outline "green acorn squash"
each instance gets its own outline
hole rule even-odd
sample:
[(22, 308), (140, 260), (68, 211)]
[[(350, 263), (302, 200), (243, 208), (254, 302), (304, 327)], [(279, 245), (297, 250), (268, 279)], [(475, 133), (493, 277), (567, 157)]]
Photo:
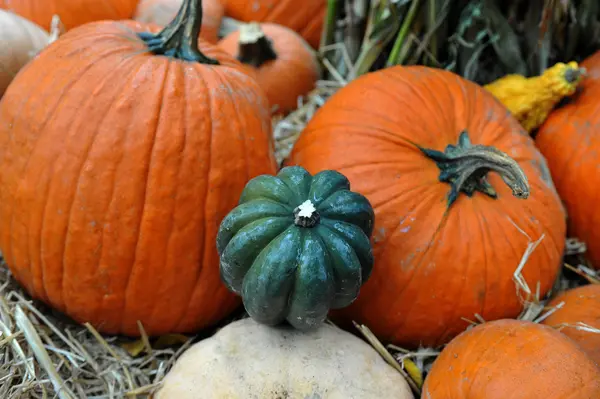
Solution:
[(276, 176), (262, 175), (250, 180), (243, 191), (238, 205), (222, 220), (217, 237), (217, 248), (220, 258), (220, 278), (231, 291), (241, 296), (246, 310), (251, 317), (260, 323), (274, 325), (286, 320), (295, 328), (302, 330), (318, 327), (326, 318), (329, 310), (347, 306), (357, 298), (361, 286), (370, 276), (374, 264), (370, 239), (374, 223), (374, 210), (366, 197), (350, 190), (349, 180), (337, 171), (326, 170), (312, 176), (301, 166), (284, 167)]

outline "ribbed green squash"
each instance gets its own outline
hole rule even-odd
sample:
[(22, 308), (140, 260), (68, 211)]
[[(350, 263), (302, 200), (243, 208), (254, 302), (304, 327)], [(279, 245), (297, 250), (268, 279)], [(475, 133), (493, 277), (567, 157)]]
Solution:
[(370, 239), (374, 223), (374, 212), (370, 203), (363, 195), (350, 191), (350, 184), (346, 177), (335, 171), (327, 170), (312, 176), (301, 166), (284, 167), (277, 176), (261, 175), (249, 181), (242, 194), (238, 205), (222, 221), (217, 237), (221, 278), (228, 288), (242, 297), (246, 311), (255, 321), (272, 325), (287, 321), (294, 327), (302, 330), (317, 327), (325, 320), (330, 309), (345, 307), (355, 300), (363, 283), (369, 278), (373, 265), (373, 257)]

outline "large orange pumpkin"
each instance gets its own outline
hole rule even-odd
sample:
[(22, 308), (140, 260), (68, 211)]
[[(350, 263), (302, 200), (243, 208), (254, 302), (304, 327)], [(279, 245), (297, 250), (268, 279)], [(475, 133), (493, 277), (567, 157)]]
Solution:
[(575, 343), (549, 327), (525, 321), (509, 320), (500, 320), (480, 325), (464, 332), (447, 345), (435, 361), (423, 387), (421, 399), (503, 399), (508, 398), (539, 399), (591, 399), (600, 397), (600, 368)]
[(265, 92), (272, 108), (277, 112), (285, 113), (298, 108), (298, 98), (307, 95), (315, 86), (320, 74), (319, 66), (315, 53), (301, 36), (292, 30), (280, 25), (268, 23), (261, 24), (255, 23), (241, 25), (239, 30), (228, 35), (219, 42), (219, 46), (255, 71), (257, 80)]
[(359, 78), (337, 92), (314, 116), (296, 142), (287, 164), (304, 166), (311, 173), (325, 169), (338, 170), (349, 178), (353, 189), (367, 196), (375, 210), (374, 248), (375, 264), (371, 279), (363, 286), (356, 302), (332, 316), (341, 323), (353, 320), (366, 324), (382, 339), (409, 347), (441, 345), (465, 329), (478, 313), (486, 320), (517, 316), (522, 309), (513, 276), (530, 242), (545, 235), (538, 248), (531, 254), (522, 273), (533, 293), (539, 283), (542, 296), (551, 288), (560, 268), (565, 238), (565, 216), (542, 157), (529, 136), (503, 106), (482, 88), (450, 72), (420, 66), (406, 67), (399, 66), (371, 73)]
[(0, 8), (9, 10), (24, 17), (29, 20), (39, 25), (49, 31), (53, 15), (58, 15), (67, 30), (85, 23), (102, 20), (116, 20), (132, 18), (139, 0), (0, 0)]
[(297, 32), (315, 49), (319, 46), (323, 28), (327, 5), (327, 0), (277, 0), (221, 0), (225, 7), (226, 15), (242, 22), (270, 22), (285, 26)]
[[(600, 365), (600, 284), (591, 284), (572, 289), (564, 292), (553, 299), (548, 305), (549, 309), (557, 307), (542, 323), (559, 329), (563, 333), (576, 342)], [(561, 308), (557, 306), (564, 302)]]
[(82, 322), (90, 322), (103, 333), (139, 334), (136, 321), (140, 320), (150, 335), (193, 331), (218, 321), (240, 304), (221, 282), (215, 240), (220, 221), (235, 205), (247, 181), (257, 175), (277, 172), (272, 148), (268, 102), (262, 90), (241, 64), (218, 48), (197, 40), (201, 16), (199, 0), (185, 0), (177, 19), (158, 34), (147, 33), (148, 28), (132, 21), (91, 23), (68, 32), (23, 69), (7, 91), (0, 105), (0, 248), (11, 271), (29, 293)]
[(553, 111), (540, 128), (535, 138), (536, 145), (547, 159), (550, 170), (558, 192), (565, 204), (568, 215), (568, 226), (569, 236), (576, 237), (586, 243), (587, 249), (586, 255), (596, 269), (600, 269), (600, 230), (597, 226), (600, 222), (600, 214), (597, 210), (597, 204), (600, 193), (600, 175), (598, 166), (600, 161), (600, 138), (597, 133), (600, 126), (599, 100), (600, 96), (600, 51), (579, 64), (587, 70), (580, 92), (572, 97), (565, 105)]
[[(175, 16), (180, 8), (183, 0), (140, 0), (135, 15), (134, 19), (139, 22), (156, 24), (162, 27), (166, 26)], [(200, 37), (211, 43), (217, 43), (219, 36), (219, 31), (222, 19), (224, 15), (224, 7), (219, 0), (204, 0), (202, 4), (203, 8), (203, 12), (202, 25), (200, 33)]]

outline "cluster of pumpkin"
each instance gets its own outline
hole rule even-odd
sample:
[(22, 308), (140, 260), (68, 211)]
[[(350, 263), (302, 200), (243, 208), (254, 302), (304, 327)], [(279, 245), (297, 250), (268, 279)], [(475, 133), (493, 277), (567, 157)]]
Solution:
[[(298, 98), (313, 89), (320, 74), (320, 69), (314, 49), (318, 46), (323, 23), (326, 4), (324, 0), (309, 0), (300, 8), (296, 7), (293, 1), (277, 1), (273, 0), (247, 1), (203, 0), (200, 39), (216, 45), (246, 65), (246, 72), (256, 79), (265, 93), (273, 112), (287, 112), (297, 107)], [(18, 0), (0, 0), (0, 35), (3, 39), (0, 45), (0, 97), (16, 74), (33, 57), (55, 39), (47, 30), (52, 29), (51, 20), (58, 18), (67, 30), (98, 20), (117, 20), (130, 18), (140, 23), (137, 29), (165, 27), (177, 15), (183, 0), (105, 0), (101, 1), (91, 0), (70, 1), (66, 0)], [(226, 15), (228, 24), (224, 21)]]
[[(313, 88), (319, 72), (312, 50), (320, 35), (326, 1), (307, 2), (302, 8), (292, 1), (122, 1), (44, 0), (45, 7), (0, 0), (0, 8), (10, 8), (46, 29), (52, 16), (58, 14), (68, 31), (30, 60), (21, 59), (0, 104), (0, 250), (15, 277), (31, 295), (81, 322), (90, 322), (103, 333), (139, 335), (139, 322), (149, 335), (198, 331), (223, 319), (242, 303), (255, 321), (274, 325), (286, 320), (297, 329), (313, 331), (286, 341), (249, 320), (242, 329), (236, 322), (207, 349), (230, 374), (244, 352), (231, 337), (247, 336), (247, 346), (274, 351), (284, 341), (303, 353), (324, 353), (340, 362), (321, 392), (374, 392), (342, 381), (367, 381), (373, 357), (348, 337), (323, 329), (326, 316), (348, 329), (353, 321), (366, 324), (381, 340), (408, 348), (446, 345), (423, 386), (423, 398), (487, 397), (563, 397), (577, 391), (577, 398), (600, 397), (599, 336), (569, 329), (572, 340), (545, 325), (515, 320), (527, 302), (549, 294), (561, 268), (568, 219), (570, 231), (587, 243), (591, 261), (600, 266), (594, 210), (598, 171), (595, 111), (600, 93), (600, 54), (584, 63), (588, 73), (581, 92), (567, 105), (552, 113), (533, 140), (507, 109), (484, 89), (449, 72), (420, 66), (388, 68), (357, 78), (330, 98), (304, 129), (283, 168), (277, 173), (271, 130), (271, 113), (293, 109), (298, 97)], [(599, 288), (590, 286), (563, 294), (567, 304), (542, 323), (551, 325), (582, 322), (598, 327)], [(302, 362), (296, 367), (308, 370), (291, 383), (287, 374), (279, 380), (287, 392), (316, 393), (309, 379), (322, 372)], [(217, 43), (223, 14), (242, 21), (275, 22), (246, 25)], [(409, 390), (391, 378), (392, 385), (370, 380), (384, 397), (409, 397)], [(243, 359), (282, 371), (289, 368), (249, 350)], [(363, 366), (345, 370), (348, 350), (365, 351)], [(170, 380), (197, 384), (186, 376), (191, 367), (183, 358)], [(39, 51), (49, 39), (41, 34), (38, 42), (31, 41), (29, 50)], [(477, 316), (491, 322), (466, 330)], [(219, 382), (210, 363), (206, 380)], [(230, 388), (227, 381), (212, 390)], [(120, 20), (135, 15), (140, 21)]]

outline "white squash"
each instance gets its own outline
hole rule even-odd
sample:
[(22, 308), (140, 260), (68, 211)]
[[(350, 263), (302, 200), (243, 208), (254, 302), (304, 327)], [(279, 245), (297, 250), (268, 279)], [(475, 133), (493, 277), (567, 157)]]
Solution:
[(303, 332), (285, 326), (269, 327), (246, 318), (227, 325), (213, 336), (190, 347), (178, 360), (166, 376), (154, 399), (274, 399), (278, 398), (295, 399), (414, 399), (413, 395), (404, 377), (385, 362), (381, 356), (367, 343), (355, 336), (327, 323), (315, 331)]
[(0, 9), (0, 98), (10, 83), (22, 67), (26, 65), (35, 55), (58, 37), (60, 26), (60, 21), (56, 15), (52, 21), (52, 28), (53, 32), (50, 34), (36, 24), (18, 15), (8, 11)]

